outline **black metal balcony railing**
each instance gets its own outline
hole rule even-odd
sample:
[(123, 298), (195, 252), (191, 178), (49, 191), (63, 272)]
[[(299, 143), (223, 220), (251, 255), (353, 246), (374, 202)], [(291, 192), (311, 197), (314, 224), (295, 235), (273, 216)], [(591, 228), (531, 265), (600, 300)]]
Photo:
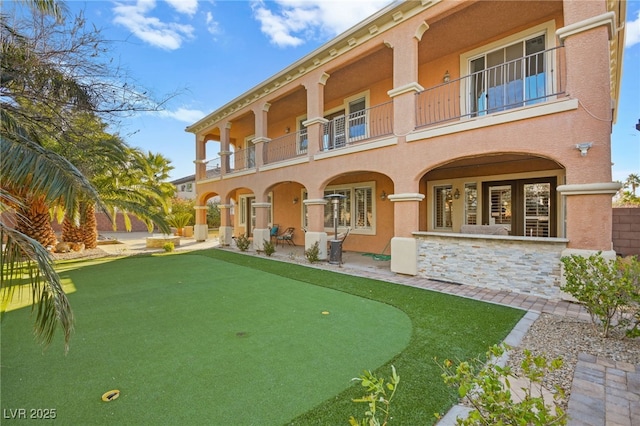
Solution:
[(264, 164), (269, 164), (290, 159), (301, 156), (306, 155), (308, 143), (307, 129), (303, 129), (298, 132), (290, 133), (274, 139), (264, 144), (263, 157)]
[(510, 109), (534, 104), (546, 101), (564, 92), (565, 82), (564, 47), (557, 47), (498, 65), (428, 89), (416, 94), (416, 127), (423, 127), (454, 120), (481, 116)]
[(219, 157), (214, 159), (213, 159), (206, 162), (206, 178), (211, 178), (216, 177), (221, 175), (221, 158)]
[(255, 168), (255, 149), (254, 145), (244, 149), (237, 150), (229, 155), (229, 167), (228, 172), (240, 171)]
[(393, 102), (387, 102), (373, 107), (346, 115), (339, 116), (324, 124), (321, 145), (321, 149), (324, 151), (341, 148), (370, 139), (391, 134), (393, 133)]

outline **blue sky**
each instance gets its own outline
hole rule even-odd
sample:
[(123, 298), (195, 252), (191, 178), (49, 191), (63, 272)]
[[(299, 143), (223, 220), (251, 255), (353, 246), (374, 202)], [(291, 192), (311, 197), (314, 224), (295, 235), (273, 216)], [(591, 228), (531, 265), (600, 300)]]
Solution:
[[(112, 56), (143, 86), (159, 97), (178, 92), (166, 105), (166, 110), (159, 113), (144, 113), (127, 120), (120, 133), (130, 145), (166, 155), (174, 167), (172, 178), (177, 179), (194, 173), (195, 137), (183, 129), (248, 90), (388, 4), (389, 0), (276, 0), (272, 1), (250, 0), (132, 0), (102, 1), (72, 1), (66, 2), (72, 12), (84, 11), (87, 22), (101, 29), (105, 39), (114, 40)], [(613, 133), (613, 180), (624, 180), (631, 173), (640, 174), (640, 133), (634, 128), (640, 117), (640, 0), (632, 0), (627, 3), (626, 43), (621, 97), (617, 121)], [(209, 159), (217, 153), (208, 153)]]

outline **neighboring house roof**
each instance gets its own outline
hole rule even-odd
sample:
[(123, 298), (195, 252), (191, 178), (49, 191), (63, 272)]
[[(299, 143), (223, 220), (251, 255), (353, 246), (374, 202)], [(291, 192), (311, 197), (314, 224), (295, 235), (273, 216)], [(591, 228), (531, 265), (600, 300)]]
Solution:
[(195, 175), (196, 174), (192, 175), (181, 178), (175, 180), (170, 182), (171, 184), (176, 185), (182, 184), (185, 183), (195, 182)]

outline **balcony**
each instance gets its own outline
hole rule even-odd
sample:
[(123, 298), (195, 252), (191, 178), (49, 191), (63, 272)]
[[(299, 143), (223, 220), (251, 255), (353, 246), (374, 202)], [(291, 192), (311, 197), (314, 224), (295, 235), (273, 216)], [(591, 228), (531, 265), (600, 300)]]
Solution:
[(416, 127), (420, 128), (467, 118), (473, 118), (543, 102), (550, 100), (563, 93), (565, 88), (565, 64), (563, 47), (556, 47), (482, 70), (428, 89), (416, 94)]
[(274, 139), (264, 144), (263, 158), (264, 164), (271, 164), (303, 156), (307, 154), (308, 139), (307, 136), (307, 129), (305, 128), (297, 132), (285, 134), (285, 135)]
[(387, 102), (382, 104), (345, 115), (338, 116), (324, 124), (323, 129), (321, 150), (326, 151), (342, 148), (361, 142), (380, 137), (389, 135), (393, 133), (393, 102)]

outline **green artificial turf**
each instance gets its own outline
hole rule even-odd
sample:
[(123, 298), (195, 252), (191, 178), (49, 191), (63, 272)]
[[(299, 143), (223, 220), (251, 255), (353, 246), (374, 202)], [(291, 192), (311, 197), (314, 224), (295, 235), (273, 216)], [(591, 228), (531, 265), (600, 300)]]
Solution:
[[(116, 424), (323, 425), (346, 424), (349, 415), (362, 416), (365, 406), (351, 402), (363, 389), (349, 380), (368, 368), (387, 376), (393, 363), (402, 378), (393, 408), (393, 425), (430, 424), (455, 401), (455, 393), (443, 385), (434, 358), (469, 358), (485, 352), (489, 346), (502, 340), (525, 312), (422, 290), (219, 250), (210, 250), (187, 254), (130, 258), (107, 262), (88, 262), (63, 265), (62, 276), (78, 289), (69, 296), (77, 320), (69, 354), (64, 357), (60, 340), (44, 351), (29, 338), (31, 321), (28, 308), (7, 313), (2, 321), (1, 404), (4, 415), (15, 409), (55, 409), (59, 424)], [(101, 402), (101, 394), (119, 388), (122, 396), (110, 403)]]

